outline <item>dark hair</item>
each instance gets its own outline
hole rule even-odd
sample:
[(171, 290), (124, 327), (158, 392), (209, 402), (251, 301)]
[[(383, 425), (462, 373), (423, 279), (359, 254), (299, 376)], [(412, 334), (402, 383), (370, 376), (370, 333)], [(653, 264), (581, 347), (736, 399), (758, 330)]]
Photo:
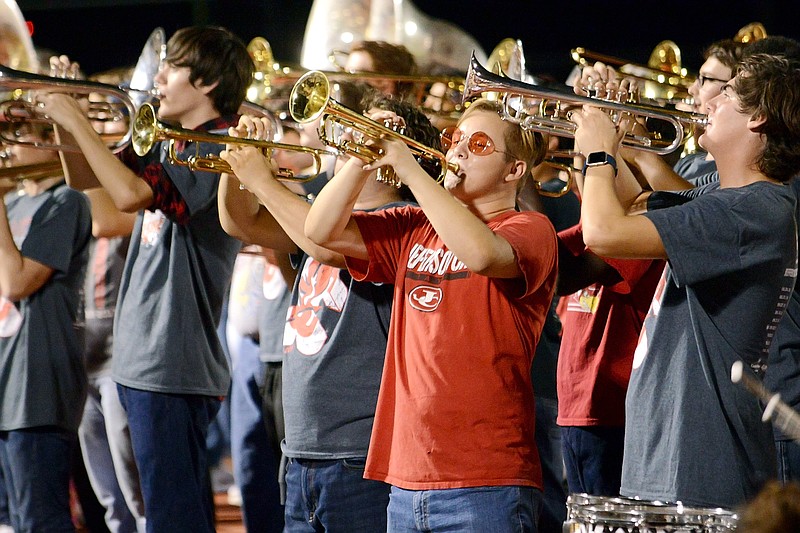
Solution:
[(205, 85), (217, 84), (209, 95), (217, 111), (224, 115), (236, 113), (245, 97), (247, 89), (252, 81), (254, 65), (243, 42), (235, 35), (224, 27), (196, 26), (180, 29), (172, 36), (167, 44), (166, 62), (178, 67), (188, 67), (190, 71), (189, 80), (195, 85), (199, 82)]
[(800, 60), (800, 42), (794, 39), (782, 36), (767, 36), (767, 37), (751, 43), (744, 50), (743, 58), (756, 53), (783, 56), (795, 60)]
[[(438, 129), (431, 123), (429, 118), (425, 115), (419, 107), (407, 102), (390, 97), (377, 92), (372, 92), (367, 94), (361, 104), (361, 108), (366, 111), (374, 108), (391, 111), (404, 119), (405, 127), (403, 134), (428, 147), (441, 151), (441, 141)], [(434, 178), (438, 178), (441, 170), (437, 165), (432, 165), (422, 161), (421, 165), (426, 172)], [(413, 196), (407, 186), (401, 184), (400, 191), (401, 197), (407, 200), (414, 200)]]
[(768, 177), (785, 183), (796, 175), (800, 166), (800, 83), (800, 63), (780, 56), (763, 54), (751, 54), (740, 65), (733, 83), (742, 111), (755, 118), (760, 116), (764, 121), (756, 131), (764, 135), (765, 147), (756, 162), (759, 171)]
[(741, 60), (745, 49), (750, 45), (736, 41), (732, 39), (723, 39), (713, 43), (706, 48), (703, 54), (704, 59), (714, 58), (734, 72), (737, 66)]
[[(506, 125), (504, 140), (507, 148), (506, 161), (519, 160), (524, 161), (528, 167), (524, 176), (518, 182), (516, 190), (520, 191), (531, 174), (533, 168), (543, 162), (547, 149), (547, 145), (541, 133), (525, 129), (510, 121), (503, 121)], [(497, 101), (489, 100), (481, 98), (471, 103), (458, 122), (462, 121), (471, 113), (477, 111), (484, 111), (496, 113), (499, 117), (503, 118), (503, 111), (502, 104)]]
[[(405, 46), (392, 44), (384, 41), (368, 41), (358, 41), (350, 48), (350, 53), (360, 51), (369, 55), (373, 65), (372, 72), (380, 74), (414, 75), (417, 71), (417, 65), (414, 57)], [(413, 90), (414, 84), (409, 82), (399, 82), (394, 84), (397, 98), (406, 98)]]

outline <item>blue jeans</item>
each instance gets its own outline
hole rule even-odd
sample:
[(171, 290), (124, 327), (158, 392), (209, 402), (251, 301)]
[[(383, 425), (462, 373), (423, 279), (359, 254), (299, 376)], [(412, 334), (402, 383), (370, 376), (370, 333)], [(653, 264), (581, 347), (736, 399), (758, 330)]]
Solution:
[[(230, 399), (231, 411), (231, 454), (235, 479), (241, 493), (243, 521), (248, 531), (266, 533), (270, 532), (281, 533), (284, 523), (284, 509), (280, 501), (280, 490), (278, 484), (283, 418), (279, 420), (280, 428), (275, 427), (275, 416), (266, 416), (262, 408), (263, 400), (261, 391), (264, 384), (266, 364), (260, 361), (258, 344), (249, 338), (239, 336), (236, 340), (230, 331), (227, 337), (231, 351), (236, 353)], [(281, 363), (275, 363), (279, 368)]]
[(365, 458), (322, 461), (316, 460), (289, 459), (286, 475), (287, 492), (285, 532), (375, 533), (386, 531), (386, 508), (389, 501), (389, 486), (381, 482), (363, 479)]
[(388, 513), (388, 533), (482, 532), (503, 533), (537, 533), (537, 523), (542, 500), (542, 491), (531, 487), (513, 486), (499, 486), (415, 491), (401, 489), (392, 485)]
[(568, 487), (571, 493), (585, 493), (598, 496), (619, 497), (621, 480), (624, 439), (624, 427), (588, 426), (577, 427), (567, 426), (561, 428), (564, 461), (566, 466)]
[(207, 396), (167, 394), (140, 390), (118, 385), (119, 398), (127, 412), (135, 460), (139, 470), (142, 494), (145, 502), (147, 532), (159, 533), (167, 531), (173, 533), (214, 533), (214, 509), (209, 488), (206, 440), (208, 426), (219, 408), (220, 400)]
[(800, 482), (800, 443), (786, 440), (775, 440), (778, 459), (778, 480), (785, 484), (791, 481)]
[(75, 435), (54, 427), (35, 428), (0, 432), (0, 466), (2, 466), (8, 498), (10, 519), (16, 533), (61, 532), (75, 532), (71, 517), (69, 499), (70, 460), (72, 448), (75, 444)]
[(111, 533), (145, 532), (144, 504), (141, 493), (138, 474), (130, 438), (127, 416), (120, 402), (116, 385), (110, 376), (101, 376), (90, 380), (86, 403), (78, 434), (84, 463), (95, 495), (105, 509), (105, 521)]

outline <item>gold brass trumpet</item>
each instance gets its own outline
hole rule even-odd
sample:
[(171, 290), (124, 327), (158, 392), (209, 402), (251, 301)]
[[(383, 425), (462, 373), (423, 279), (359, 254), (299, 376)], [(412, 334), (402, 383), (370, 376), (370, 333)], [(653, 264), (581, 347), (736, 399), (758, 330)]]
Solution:
[(313, 159), (313, 172), (306, 176), (295, 176), (292, 170), (285, 168), (279, 168), (276, 178), (283, 181), (304, 182), (312, 180), (319, 175), (321, 168), (321, 156), (331, 154), (325, 151), (301, 146), (261, 140), (242, 138), (220, 134), (203, 132), (168, 126), (157, 119), (155, 110), (151, 104), (145, 102), (137, 113), (133, 125), (133, 150), (142, 157), (159, 141), (169, 140), (169, 158), (172, 163), (195, 170), (217, 173), (233, 173), (230, 165), (218, 156), (214, 155), (201, 156), (197, 145), (198, 152), (185, 159), (178, 158), (175, 148), (175, 141), (181, 140), (199, 143), (222, 144), (237, 146), (251, 146), (261, 149), (264, 154), (269, 157), (271, 151), (276, 150), (296, 151), (310, 154)]
[[(340, 104), (330, 97), (330, 84), (327, 75), (320, 71), (310, 71), (297, 81), (290, 95), (289, 110), (293, 119), (300, 124), (306, 124), (320, 118), (319, 129), (320, 138), (324, 144), (333, 147), (342, 153), (356, 157), (366, 162), (372, 162), (380, 158), (383, 152), (380, 148), (347, 139), (335, 139), (328, 134), (329, 126), (339, 126), (353, 130), (370, 139), (386, 137), (405, 143), (417, 158), (438, 165), (440, 173), (437, 181), (442, 182), (448, 170), (458, 173), (458, 165), (447, 161), (444, 154), (392, 129), (362, 115)], [(399, 187), (399, 184), (394, 176), (379, 173), (379, 180)]]
[(707, 119), (705, 115), (634, 103), (626, 103), (576, 95), (567, 91), (543, 85), (532, 85), (491, 73), (477, 61), (473, 54), (466, 77), (464, 99), (472, 99), (486, 92), (502, 93), (501, 101), (505, 119), (518, 124), (523, 128), (564, 137), (573, 137), (577, 126), (568, 119), (568, 108), (589, 105), (600, 108), (610, 113), (613, 118), (627, 114), (637, 118), (664, 122), (674, 130), (674, 138), (663, 138), (660, 132), (649, 129), (646, 135), (627, 134), (622, 143), (636, 149), (650, 151), (659, 155), (664, 155), (672, 152), (681, 146), (687, 134), (694, 126), (705, 125)]
[[(41, 91), (51, 93), (63, 93), (88, 96), (94, 93), (112, 101), (108, 102), (92, 102), (86, 115), (90, 120), (111, 121), (128, 121), (125, 134), (111, 135), (109, 148), (115, 152), (121, 151), (131, 141), (131, 130), (130, 117), (135, 116), (135, 106), (127, 92), (115, 86), (97, 82), (59, 78), (19, 71), (0, 65), (0, 92), (19, 95), (26, 91)], [(54, 123), (34, 102), (22, 99), (8, 99), (0, 103), (0, 121), (4, 121), (8, 124)], [(71, 152), (79, 152), (78, 146), (58, 145), (37, 142), (21, 142), (14, 138), (0, 134), (2, 141), (12, 144), (24, 144), (33, 148)]]

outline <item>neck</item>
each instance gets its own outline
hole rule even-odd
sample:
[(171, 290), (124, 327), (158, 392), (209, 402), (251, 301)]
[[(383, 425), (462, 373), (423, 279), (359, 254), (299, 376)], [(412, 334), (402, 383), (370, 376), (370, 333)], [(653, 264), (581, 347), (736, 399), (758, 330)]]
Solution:
[(64, 180), (63, 176), (56, 176), (54, 177), (38, 180), (25, 180), (24, 187), (25, 194), (29, 196), (35, 196), (45, 191), (54, 185)]
[(189, 129), (194, 129), (207, 122), (220, 116), (220, 112), (209, 102), (208, 105), (203, 105), (188, 112), (181, 117), (180, 116), (179, 122), (182, 128)]

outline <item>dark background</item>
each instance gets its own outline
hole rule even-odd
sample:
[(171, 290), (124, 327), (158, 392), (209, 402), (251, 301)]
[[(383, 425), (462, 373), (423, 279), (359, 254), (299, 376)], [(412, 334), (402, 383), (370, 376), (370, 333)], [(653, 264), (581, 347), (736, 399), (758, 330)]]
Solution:
[[(574, 65), (569, 55), (570, 49), (579, 46), (645, 64), (652, 50), (660, 40), (671, 39), (680, 46), (684, 66), (695, 72), (701, 64), (703, 48), (715, 40), (731, 37), (745, 24), (755, 21), (763, 22), (769, 34), (800, 38), (800, 23), (794, 12), (800, 7), (799, 1), (678, 1), (659, 3), (651, 1), (587, 2), (578, 1), (466, 0), (411, 0), (417, 8), (431, 17), (448, 20), (472, 35), (482, 46), (487, 54), (504, 38), (513, 37), (523, 42), (528, 71), (534, 74), (549, 74), (560, 80), (565, 79)], [(227, 27), (239, 35), (245, 43), (257, 35), (268, 39), (279, 63), (298, 63), (306, 23), (312, 0), (188, 0), (180, 1), (112, 0), (17, 0), (23, 16), (34, 25), (33, 41), (35, 46), (66, 54), (80, 63), (87, 74), (135, 64), (147, 37), (155, 27), (162, 26), (169, 37), (178, 28), (194, 24), (213, 24)]]

